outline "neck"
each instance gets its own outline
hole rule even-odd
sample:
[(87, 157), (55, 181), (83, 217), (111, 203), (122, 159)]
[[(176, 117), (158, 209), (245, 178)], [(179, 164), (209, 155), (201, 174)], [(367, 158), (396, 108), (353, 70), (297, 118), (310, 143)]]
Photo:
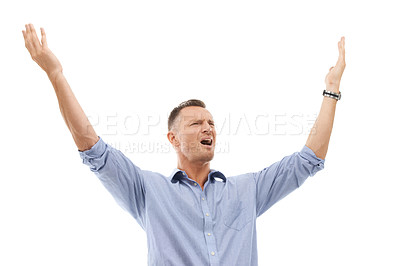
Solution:
[(179, 160), (178, 158), (178, 164), (177, 168), (181, 170), (185, 171), (189, 178), (190, 178), (198, 183), (201, 187), (203, 190), (205, 182), (208, 178), (208, 175), (210, 171), (210, 162), (191, 162), (187, 160)]

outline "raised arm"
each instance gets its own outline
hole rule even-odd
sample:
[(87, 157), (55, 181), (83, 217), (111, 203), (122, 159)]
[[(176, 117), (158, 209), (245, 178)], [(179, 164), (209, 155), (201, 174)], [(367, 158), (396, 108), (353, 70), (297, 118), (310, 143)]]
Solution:
[(79, 151), (89, 150), (99, 139), (83, 110), (74, 95), (63, 73), (63, 69), (59, 61), (48, 47), (45, 32), (43, 28), (40, 28), (42, 38), (40, 43), (33, 25), (31, 24), (25, 24), (26, 31), (22, 31), (25, 42), (25, 46), (28, 50), (32, 58), (47, 74), (54, 88), (58, 100), (61, 113), (67, 126), (70, 131)]
[[(322, 159), (325, 159), (332, 130), (336, 106), (337, 100), (329, 97), (324, 97), (321, 108), (319, 114), (306, 142), (306, 146), (310, 148), (315, 154), (317, 156)], [(326, 76), (325, 80), (326, 86), (326, 90), (334, 92), (339, 94), (340, 81), (346, 65), (345, 62), (345, 39), (343, 36), (338, 43), (339, 53), (339, 57), (337, 62), (335, 66), (330, 68), (329, 72)]]

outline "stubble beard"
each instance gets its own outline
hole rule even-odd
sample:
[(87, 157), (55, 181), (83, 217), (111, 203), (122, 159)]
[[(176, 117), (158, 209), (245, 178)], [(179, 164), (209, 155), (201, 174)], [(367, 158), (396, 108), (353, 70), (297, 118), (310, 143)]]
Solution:
[(210, 162), (214, 157), (214, 149), (209, 150), (205, 147), (200, 146), (201, 144), (199, 145), (194, 144), (190, 145), (186, 146), (188, 147), (184, 147), (184, 150), (187, 155), (186, 157), (192, 159), (189, 161), (198, 162), (205, 162), (203, 163)]

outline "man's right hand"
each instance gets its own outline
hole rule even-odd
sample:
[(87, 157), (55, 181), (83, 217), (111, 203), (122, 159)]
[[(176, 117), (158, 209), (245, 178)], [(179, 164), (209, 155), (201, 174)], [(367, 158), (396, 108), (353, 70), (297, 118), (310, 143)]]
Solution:
[(63, 71), (61, 64), (55, 55), (50, 50), (47, 45), (46, 35), (44, 29), (40, 27), (42, 39), (40, 44), (37, 34), (32, 24), (25, 24), (26, 31), (22, 30), (23, 36), (25, 40), (25, 46), (28, 50), (32, 58), (47, 74), (50, 80), (54, 77), (59, 73)]

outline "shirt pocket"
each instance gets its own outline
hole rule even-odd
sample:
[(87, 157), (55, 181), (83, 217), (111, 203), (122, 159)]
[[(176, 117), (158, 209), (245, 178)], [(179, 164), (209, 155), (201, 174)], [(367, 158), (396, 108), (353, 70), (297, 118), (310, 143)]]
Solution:
[(242, 230), (252, 219), (252, 215), (250, 206), (246, 205), (243, 201), (237, 201), (233, 202), (228, 205), (225, 211), (226, 211), (223, 217), (223, 219), (225, 226), (238, 231)]

